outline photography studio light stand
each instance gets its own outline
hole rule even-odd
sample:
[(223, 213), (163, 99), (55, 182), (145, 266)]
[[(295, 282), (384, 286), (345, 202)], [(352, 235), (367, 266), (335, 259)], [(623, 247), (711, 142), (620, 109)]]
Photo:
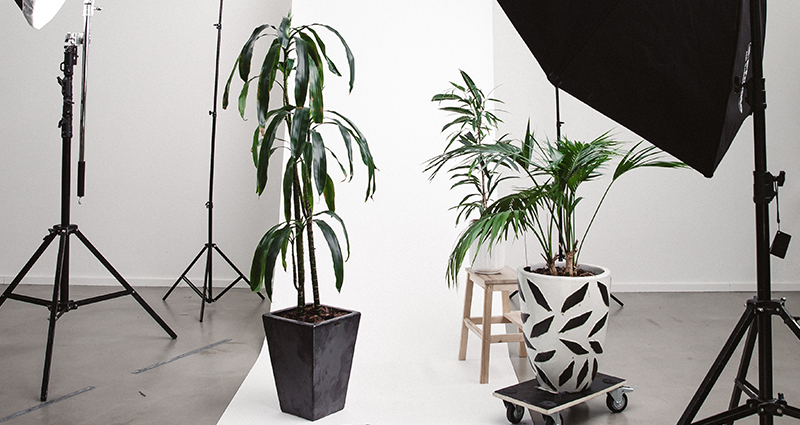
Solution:
[[(53, 226), (38, 249), (20, 271), (0, 297), (0, 307), (8, 299), (44, 306), (50, 310), (49, 325), (40, 400), (46, 402), (52, 360), (56, 321), (64, 314), (79, 307), (128, 295), (132, 296), (167, 333), (173, 339), (177, 338), (176, 334), (126, 281), (80, 231), (77, 225), (70, 223), (70, 192), (73, 88), (72, 84), (73, 70), (77, 57), (77, 46), (80, 42), (78, 34), (68, 34), (64, 54), (64, 61), (61, 66), (64, 78), (58, 78), (63, 98), (62, 118), (59, 124), (62, 137), (61, 215), (61, 223)], [(81, 300), (71, 300), (69, 294), (70, 235), (75, 235), (93, 255), (113, 276), (124, 288), (124, 290)], [(58, 236), (59, 242), (52, 299), (48, 300), (14, 293), (15, 289), (49, 246)], [(83, 41), (84, 62), (88, 41), (85, 31)], [(90, 7), (93, 0), (85, 0)]]
[[(773, 300), (771, 290), (769, 228), (769, 204), (777, 196), (777, 187), (783, 184), (785, 174), (781, 172), (777, 178), (767, 171), (766, 148), (766, 126), (765, 122), (766, 94), (763, 72), (763, 50), (764, 30), (763, 26), (766, 2), (761, 0), (750, 0), (751, 52), (750, 62), (753, 67), (753, 81), (744, 82), (753, 113), (755, 163), (754, 180), (754, 202), (756, 206), (756, 236), (757, 296), (747, 302), (746, 309), (679, 421), (677, 425), (716, 425), (731, 424), (737, 420), (758, 414), (761, 425), (773, 425), (774, 417), (789, 416), (800, 420), (800, 409), (789, 405), (780, 392), (775, 399), (773, 384), (773, 351), (772, 316), (779, 316), (795, 335), (800, 339), (800, 325), (784, 306), (784, 300)], [(728, 410), (693, 423), (695, 417), (745, 334), (746, 338), (733, 392)], [(747, 373), (756, 344), (758, 349), (758, 386), (747, 381)], [(778, 237), (772, 247), (777, 256), (782, 257), (789, 241)], [(750, 398), (740, 406), (740, 400), (743, 393)]]
[[(164, 296), (161, 300), (166, 300), (181, 281), (185, 282), (197, 295), (201, 297), (200, 322), (203, 322), (205, 305), (218, 301), (228, 291), (239, 282), (243, 281), (249, 285), (249, 281), (244, 275), (213, 241), (213, 200), (215, 157), (215, 147), (217, 114), (220, 56), (223, 9), (223, 0), (220, 0), (219, 19), (215, 26), (217, 30), (215, 73), (213, 99), (213, 109), (209, 113), (212, 118), (211, 144), (208, 201), (205, 205), (208, 211), (207, 226), (208, 241)], [(213, 270), (212, 266), (213, 252), (217, 252), (236, 273), (238, 277), (233, 281), (217, 295), (213, 296)], [(186, 276), (205, 252), (206, 256), (206, 263), (202, 291)], [(265, 297), (259, 291), (257, 295), (264, 301)]]

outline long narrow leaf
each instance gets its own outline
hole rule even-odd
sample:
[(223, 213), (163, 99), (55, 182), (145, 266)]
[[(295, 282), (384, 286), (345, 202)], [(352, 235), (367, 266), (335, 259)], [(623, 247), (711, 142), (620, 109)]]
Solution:
[(306, 96), (308, 91), (309, 77), (309, 57), (306, 43), (302, 38), (295, 39), (296, 59), (294, 99), (295, 97), (295, 106), (299, 108), (305, 106)]
[(270, 93), (272, 89), (276, 72), (277, 65), (280, 53), (280, 44), (278, 39), (276, 38), (271, 45), (269, 50), (264, 59), (259, 76), (257, 95), (257, 114), (259, 121), (259, 125), (263, 126), (266, 121), (266, 115), (270, 108)]
[(313, 155), (313, 174), (316, 185), (318, 195), (322, 195), (327, 181), (327, 170), (326, 149), (321, 135), (316, 130), (311, 130), (311, 134)]
[(337, 291), (341, 291), (342, 286), (344, 279), (344, 261), (338, 239), (332, 228), (325, 222), (319, 219), (312, 220), (321, 230), (327, 242), (331, 255), (336, 282), (335, 283)]
[(242, 81), (246, 81), (249, 80), (253, 50), (255, 44), (262, 32), (268, 28), (275, 28), (268, 24), (264, 24), (255, 28), (247, 42), (244, 44), (239, 56), (239, 74)]
[(352, 92), (354, 84), (355, 78), (355, 60), (352, 52), (349, 46), (345, 40), (338, 31), (331, 27), (327, 25), (320, 25), (326, 28), (330, 31), (334, 33), (340, 40), (345, 50), (348, 62), (349, 72), (349, 92)]

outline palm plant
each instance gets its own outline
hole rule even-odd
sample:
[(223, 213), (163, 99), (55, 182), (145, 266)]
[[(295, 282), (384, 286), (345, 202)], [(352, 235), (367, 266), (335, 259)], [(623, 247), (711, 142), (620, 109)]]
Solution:
[(509, 170), (519, 171), (521, 150), (503, 135), (491, 143), (488, 139), (502, 121), (490, 109), (491, 104), (503, 104), (500, 100), (486, 97), (466, 72), (460, 71), (463, 84), (450, 82), (451, 88), (447, 91), (433, 96), (432, 101), (445, 105), (439, 109), (452, 114), (453, 119), (442, 128), (442, 133), (453, 127), (455, 131), (448, 136), (443, 153), (428, 160), (424, 172), (430, 172), (429, 179), (433, 179), (447, 164), (451, 164), (447, 170), (453, 183), (451, 189), (464, 186), (472, 189), (453, 209), (458, 210), (456, 224), (469, 218), (471, 214), (477, 212), (478, 216), (483, 216), (498, 186), (502, 181), (512, 178), (512, 174), (503, 176), (502, 171)]
[[(584, 243), (597, 215), (612, 185), (624, 174), (634, 169), (647, 167), (676, 168), (685, 167), (684, 163), (660, 160), (660, 150), (654, 146), (642, 147), (642, 141), (628, 150), (622, 150), (620, 142), (611, 139), (607, 132), (589, 143), (562, 138), (553, 142), (535, 140), (528, 123), (521, 150), (528, 161), (526, 171), (531, 180), (531, 186), (516, 191), (499, 199), (488, 207), (484, 215), (472, 224), (461, 234), (449, 259), (447, 274), (448, 282), (455, 282), (457, 275), (470, 246), (474, 243), (491, 245), (512, 235), (518, 236), (528, 232), (534, 235), (539, 244), (546, 266), (546, 274), (574, 276), (578, 273), (578, 259)], [(578, 236), (577, 209), (583, 199), (577, 193), (581, 184), (601, 178), (608, 163), (615, 159), (619, 161), (607, 186), (580, 238)], [(559, 260), (564, 260), (564, 267), (556, 267)]]
[[(330, 164), (335, 162), (347, 181), (353, 178), (353, 143), (358, 147), (361, 159), (367, 170), (366, 201), (375, 191), (375, 165), (366, 139), (353, 122), (338, 112), (324, 109), (323, 96), (325, 64), (332, 75), (342, 76), (328, 53), (318, 30), (325, 29), (337, 37), (345, 51), (349, 72), (349, 91), (354, 87), (354, 57), (348, 45), (339, 32), (327, 25), (316, 24), (291, 27), (291, 16), (286, 16), (277, 28), (268, 24), (257, 27), (244, 45), (229, 77), (223, 94), (223, 108), (227, 108), (232, 79), (236, 73), (244, 84), (238, 98), (238, 108), (243, 120), (251, 82), (257, 84), (256, 111), (258, 119), (252, 142), (253, 161), (256, 168), (256, 192), (261, 195), (266, 186), (272, 157), (280, 149), (284, 150), (284, 173), (282, 183), (283, 221), (267, 231), (256, 247), (250, 273), (250, 287), (255, 292), (264, 287), (271, 299), (274, 268), (280, 254), (282, 267), (287, 270), (287, 254), (290, 253), (294, 286), (297, 291), (297, 308), (305, 307), (305, 257), (307, 253), (313, 296), (314, 310), (319, 313), (321, 308), (317, 273), (315, 227), (322, 232), (331, 254), (337, 290), (341, 290), (344, 278), (343, 264), (349, 254), (349, 238), (343, 221), (335, 211), (335, 186), (329, 172)], [(250, 76), (254, 48), (257, 41), (266, 37), (272, 39), (257, 76)], [(323, 138), (322, 126), (332, 127), (344, 144), (346, 159), (340, 160)], [(279, 88), (283, 106), (270, 110), (270, 97), (275, 84)], [(339, 239), (328, 221), (339, 223), (346, 241), (346, 250), (342, 250)], [(324, 198), (326, 209), (315, 212), (316, 197)], [(278, 130), (282, 123), (288, 131), (288, 141), (278, 136)]]

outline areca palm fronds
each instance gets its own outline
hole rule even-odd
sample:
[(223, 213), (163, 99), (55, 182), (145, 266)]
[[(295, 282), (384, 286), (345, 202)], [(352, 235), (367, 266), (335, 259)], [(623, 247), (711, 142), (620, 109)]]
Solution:
[(453, 183), (451, 189), (463, 186), (469, 187), (471, 191), (452, 209), (457, 209), (456, 224), (467, 218), (475, 211), (480, 217), (489, 205), (490, 199), (501, 182), (513, 177), (500, 174), (506, 170), (519, 171), (519, 165), (524, 163), (520, 148), (514, 145), (503, 135), (490, 144), (487, 139), (502, 121), (490, 109), (491, 104), (503, 104), (500, 100), (486, 97), (467, 73), (460, 71), (463, 84), (450, 82), (451, 87), (448, 91), (436, 95), (430, 100), (444, 105), (438, 109), (451, 113), (454, 118), (442, 127), (442, 132), (452, 129), (452, 133), (448, 136), (444, 151), (426, 162), (425, 173), (430, 172), (429, 179), (433, 179), (445, 166), (449, 164), (448, 172)]
[[(461, 234), (449, 259), (447, 274), (448, 284), (453, 283), (471, 244), (475, 243), (491, 245), (512, 235), (517, 236), (527, 233), (533, 234), (540, 246), (542, 255), (551, 275), (560, 274), (555, 265), (558, 260), (565, 260), (564, 274), (574, 276), (578, 265), (578, 257), (597, 214), (614, 182), (625, 173), (635, 169), (648, 167), (669, 168), (684, 168), (685, 163), (661, 160), (661, 151), (654, 146), (641, 147), (643, 142), (638, 143), (628, 150), (621, 149), (622, 143), (614, 140), (606, 133), (590, 142), (575, 141), (563, 138), (554, 142), (547, 141), (541, 142), (534, 138), (528, 125), (522, 149), (533, 149), (526, 171), (532, 179), (530, 187), (518, 190), (497, 200), (488, 207), (484, 215), (472, 224)], [(596, 180), (604, 176), (604, 171), (610, 162), (619, 159), (607, 186), (580, 238), (578, 238), (576, 211), (584, 199), (576, 194), (582, 183)]]
[[(284, 150), (282, 190), (284, 221), (268, 231), (255, 250), (250, 277), (251, 290), (258, 291), (264, 286), (269, 296), (272, 292), (272, 274), (280, 252), (283, 266), (287, 270), (286, 253), (291, 252), (293, 280), (298, 293), (298, 308), (305, 304), (305, 267), (307, 255), (315, 307), (320, 308), (314, 234), (315, 227), (323, 233), (332, 256), (336, 288), (340, 291), (343, 281), (343, 263), (345, 259), (337, 236), (323, 216), (334, 219), (339, 223), (346, 240), (347, 233), (342, 220), (335, 212), (335, 187), (329, 171), (338, 167), (346, 182), (352, 179), (354, 168), (354, 150), (358, 150), (359, 156), (367, 171), (366, 200), (374, 194), (376, 167), (365, 136), (351, 120), (338, 112), (325, 109), (323, 93), (326, 71), (341, 78), (341, 73), (329, 55), (320, 33), (324, 30), (336, 37), (344, 50), (349, 74), (349, 91), (353, 89), (355, 74), (354, 57), (349, 46), (339, 32), (330, 26), (319, 24), (292, 27), (291, 16), (286, 16), (278, 27), (267, 24), (257, 27), (245, 43), (227, 81), (223, 96), (223, 109), (228, 107), (232, 81), (236, 74), (243, 83), (238, 99), (238, 112), (244, 118), (248, 95), (254, 82), (257, 88), (255, 103), (258, 120), (251, 147), (256, 173), (256, 191), (260, 196), (266, 187), (273, 155), (279, 148)], [(254, 46), (263, 38), (272, 39), (257, 75), (251, 77)], [(337, 156), (323, 136), (323, 127), (328, 127), (341, 139), (345, 154)], [(270, 110), (271, 93), (277, 86), (282, 106)], [(324, 199), (327, 210), (314, 212), (317, 197)], [(282, 123), (288, 133), (288, 140), (278, 136)]]

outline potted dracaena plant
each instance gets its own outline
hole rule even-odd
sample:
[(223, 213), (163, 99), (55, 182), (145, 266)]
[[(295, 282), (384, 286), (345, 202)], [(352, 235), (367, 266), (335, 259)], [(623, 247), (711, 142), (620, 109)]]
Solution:
[[(529, 123), (521, 148), (521, 155), (527, 163), (526, 171), (531, 182), (530, 186), (518, 189), (494, 202), (478, 220), (474, 222), (461, 234), (448, 262), (448, 281), (454, 281), (470, 246), (476, 243), (489, 246), (510, 236), (518, 237), (531, 233), (538, 242), (544, 262), (519, 268), (518, 275), (524, 336), (530, 362), (542, 387), (553, 392), (579, 392), (588, 388), (597, 374), (607, 325), (611, 275), (607, 268), (586, 264), (579, 261), (583, 244), (612, 185), (624, 174), (635, 169), (649, 167), (676, 168), (686, 166), (682, 163), (660, 160), (660, 150), (653, 146), (642, 147), (642, 141), (626, 151), (620, 142), (611, 139), (607, 133), (587, 143), (562, 138), (553, 142), (540, 142), (532, 136)], [(597, 180), (604, 176), (605, 167), (613, 161), (618, 161), (612, 175), (583, 232), (579, 234), (578, 207), (586, 204), (577, 192), (583, 183)]]
[[(258, 291), (263, 287), (271, 299), (273, 275), (279, 257), (285, 271), (290, 267), (297, 294), (297, 306), (265, 314), (263, 318), (281, 410), (313, 421), (344, 408), (360, 313), (323, 305), (320, 301), (316, 249), (319, 243), (315, 229), (320, 231), (331, 254), (336, 289), (341, 290), (344, 278), (343, 264), (349, 254), (349, 240), (344, 223), (335, 209), (335, 187), (329, 171), (338, 168), (348, 181), (353, 175), (353, 150), (358, 149), (360, 158), (367, 170), (366, 200), (374, 193), (376, 168), (366, 139), (353, 122), (340, 113), (325, 109), (323, 93), (325, 74), (342, 76), (328, 53), (320, 33), (332, 34), (340, 41), (347, 59), (350, 92), (354, 82), (354, 58), (348, 44), (338, 31), (328, 25), (316, 24), (293, 27), (291, 16), (286, 16), (277, 27), (267, 24), (257, 27), (244, 45), (225, 87), (222, 106), (227, 108), (232, 78), (237, 74), (243, 83), (238, 100), (238, 109), (243, 118), (250, 86), (257, 85), (256, 110), (258, 121), (252, 141), (252, 154), (257, 173), (257, 194), (263, 194), (271, 166), (281, 166), (270, 160), (283, 156), (282, 202), (284, 219), (266, 232), (256, 247), (250, 273), (251, 290)], [(254, 46), (263, 38), (271, 41), (260, 65), (259, 74), (251, 76)], [(328, 140), (323, 138), (323, 127), (330, 127), (336, 139), (341, 139), (346, 154), (337, 156)], [(270, 102), (273, 89), (280, 95), (281, 106), (270, 110)], [(313, 302), (306, 305), (305, 280), (310, 277)], [(345, 240), (345, 251), (331, 223), (339, 228)], [(283, 124), (288, 134), (286, 139), (279, 137), (278, 131)], [(317, 209), (317, 199), (324, 199), (324, 207)]]
[[(461, 69), (460, 73), (463, 83), (450, 82), (451, 87), (445, 92), (433, 96), (432, 100), (440, 105), (439, 109), (450, 114), (451, 120), (443, 126), (442, 131), (453, 130), (447, 137), (445, 147), (442, 153), (428, 160), (424, 171), (430, 173), (429, 180), (434, 179), (445, 166), (452, 182), (451, 189), (467, 188), (468, 192), (453, 209), (457, 210), (456, 225), (476, 214), (479, 218), (485, 214), (500, 183), (515, 176), (509, 174), (503, 175), (503, 171), (519, 172), (522, 158), (520, 148), (513, 144), (505, 135), (492, 139), (502, 121), (492, 110), (492, 106), (502, 104), (500, 100), (486, 96), (476, 85), (471, 77)], [(504, 252), (500, 247), (490, 250), (487, 244), (476, 244), (471, 245), (470, 257), (473, 271), (484, 274), (498, 274), (504, 266)]]

